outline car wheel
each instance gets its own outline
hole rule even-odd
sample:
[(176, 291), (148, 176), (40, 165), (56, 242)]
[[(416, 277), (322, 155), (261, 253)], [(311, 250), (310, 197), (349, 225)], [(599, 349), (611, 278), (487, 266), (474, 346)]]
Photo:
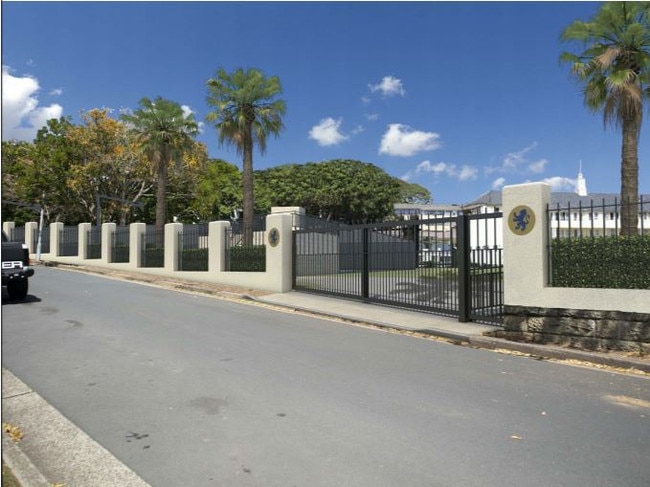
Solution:
[(27, 294), (28, 290), (28, 279), (22, 279), (8, 284), (7, 289), (10, 300), (21, 300), (25, 298)]

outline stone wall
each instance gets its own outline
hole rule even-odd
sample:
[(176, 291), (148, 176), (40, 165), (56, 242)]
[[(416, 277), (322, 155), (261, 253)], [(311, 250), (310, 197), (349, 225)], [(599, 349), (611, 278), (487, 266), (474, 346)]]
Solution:
[(581, 349), (602, 351), (615, 350), (650, 353), (650, 314), (632, 312), (530, 307), (506, 305), (504, 311), (504, 328), (494, 333), (494, 336), (520, 341), (539, 343), (549, 343)]

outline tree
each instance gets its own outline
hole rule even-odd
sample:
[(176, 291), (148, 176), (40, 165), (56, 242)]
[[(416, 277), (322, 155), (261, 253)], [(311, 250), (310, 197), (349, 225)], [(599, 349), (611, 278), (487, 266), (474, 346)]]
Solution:
[(430, 191), (418, 184), (414, 183), (409, 183), (398, 178), (398, 183), (400, 187), (400, 203), (415, 204), (430, 204), (432, 200)]
[(338, 159), (302, 165), (291, 164), (272, 168), (258, 172), (256, 181), (264, 198), (269, 206), (303, 206), (308, 214), (317, 215), (328, 220), (341, 221), (348, 223), (363, 223), (379, 221), (392, 214), (394, 204), (400, 200), (399, 181), (372, 164), (354, 160)]
[(101, 212), (103, 221), (117, 221), (122, 225), (126, 225), (134, 203), (138, 203), (142, 196), (153, 187), (154, 180), (151, 176), (147, 161), (138, 152), (125, 124), (110, 117), (107, 109), (92, 109), (81, 113), (83, 124), (74, 126), (69, 130), (68, 138), (78, 146), (81, 160), (71, 167), (68, 181), (70, 186), (76, 193), (76, 199), (87, 210), (87, 218), (93, 221)]
[(192, 204), (194, 210), (201, 220), (221, 220), (230, 218), (234, 209), (241, 208), (242, 203), (241, 174), (237, 166), (220, 159), (209, 159), (197, 185), (197, 194)]
[(578, 54), (564, 52), (559, 59), (572, 65), (571, 71), (584, 86), (584, 102), (591, 111), (602, 111), (605, 125), (610, 124), (622, 130), (621, 173), (621, 235), (634, 235), (638, 234), (638, 143), (642, 119), (644, 100), (650, 97), (650, 4), (646, 2), (608, 2), (587, 22), (576, 20), (563, 31), (561, 37), (564, 42), (582, 43), (584, 50)]
[(240, 68), (232, 73), (228, 73), (220, 67), (215, 76), (207, 81), (208, 92), (207, 103), (215, 109), (206, 116), (206, 120), (213, 123), (219, 134), (219, 143), (233, 145), (239, 154), (243, 156), (242, 175), (243, 210), (243, 240), (245, 245), (251, 245), (253, 236), (254, 191), (253, 186), (253, 149), (256, 144), (260, 152), (265, 153), (267, 136), (272, 135), (277, 137), (283, 128), (282, 117), (286, 110), (285, 101), (274, 98), (283, 92), (278, 76), (266, 78), (262, 72), (253, 68), (246, 70)]
[(140, 107), (132, 114), (122, 115), (122, 119), (128, 124), (139, 146), (150, 162), (157, 177), (156, 208), (156, 229), (162, 233), (166, 219), (166, 192), (168, 168), (171, 161), (180, 161), (182, 154), (192, 146), (193, 138), (198, 132), (198, 125), (192, 114), (185, 114), (182, 108), (178, 103), (158, 97), (153, 101), (146, 97), (139, 100)]

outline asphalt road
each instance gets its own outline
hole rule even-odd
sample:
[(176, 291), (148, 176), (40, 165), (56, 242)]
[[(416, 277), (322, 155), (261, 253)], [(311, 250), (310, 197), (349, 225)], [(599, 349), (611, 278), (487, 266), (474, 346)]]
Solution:
[(50, 268), (40, 268), (32, 281), (28, 302), (2, 305), (2, 363), (13, 373), (149, 483), (155, 487), (222, 486), (604, 486), (647, 487), (650, 477), (650, 379), (568, 366), (404, 336), (242, 304)]

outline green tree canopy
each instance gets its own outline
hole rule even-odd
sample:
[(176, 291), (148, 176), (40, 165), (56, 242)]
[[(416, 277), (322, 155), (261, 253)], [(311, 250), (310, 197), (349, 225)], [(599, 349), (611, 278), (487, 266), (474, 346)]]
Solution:
[(561, 36), (562, 40), (581, 48), (580, 53), (564, 52), (560, 59), (571, 64), (571, 73), (582, 83), (585, 105), (591, 110), (603, 113), (604, 123), (613, 125), (622, 130), (621, 171), (621, 197), (623, 205), (621, 213), (621, 234), (626, 235), (637, 235), (638, 215), (638, 142), (643, 112), (643, 104), (650, 94), (650, 2), (606, 2), (589, 21), (576, 20), (564, 30)]
[(256, 172), (256, 182), (267, 209), (271, 206), (303, 206), (308, 214), (318, 215), (329, 220), (343, 221), (349, 223), (361, 223), (379, 221), (392, 214), (394, 204), (400, 200), (400, 186), (397, 179), (390, 176), (373, 164), (352, 160), (338, 159), (329, 161), (301, 165), (293, 164), (280, 166)]

